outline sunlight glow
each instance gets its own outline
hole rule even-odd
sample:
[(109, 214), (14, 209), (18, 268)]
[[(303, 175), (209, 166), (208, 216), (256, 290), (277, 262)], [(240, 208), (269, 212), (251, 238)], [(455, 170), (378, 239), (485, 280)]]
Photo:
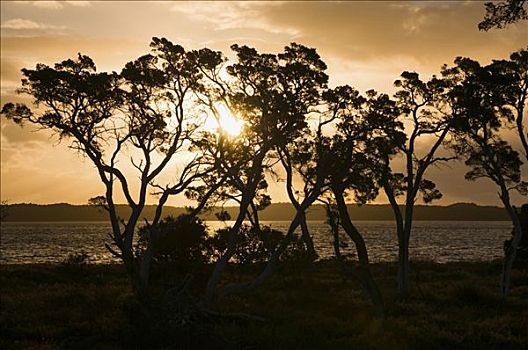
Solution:
[(224, 133), (231, 137), (235, 137), (241, 134), (244, 125), (244, 121), (240, 120), (222, 103), (216, 103), (215, 107), (218, 113), (218, 117), (209, 119), (206, 124), (206, 128), (210, 130), (219, 133)]

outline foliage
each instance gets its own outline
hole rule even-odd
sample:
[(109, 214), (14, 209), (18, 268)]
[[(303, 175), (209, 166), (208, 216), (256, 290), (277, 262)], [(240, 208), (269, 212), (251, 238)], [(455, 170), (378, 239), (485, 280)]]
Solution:
[(146, 242), (150, 241), (154, 261), (159, 262), (167, 262), (184, 265), (195, 264), (202, 264), (208, 262), (209, 258), (206, 254), (208, 233), (206, 225), (195, 215), (183, 214), (175, 218), (169, 216), (163, 219), (155, 226), (149, 225), (145, 225), (139, 228), (138, 233), (138, 238), (139, 254), (144, 254), (147, 244)]
[[(150, 240), (154, 262), (159, 263), (171, 263), (186, 266), (194, 264), (205, 264), (215, 261), (227, 248), (230, 228), (219, 229), (211, 235), (206, 226), (198, 217), (188, 214), (183, 214), (176, 218), (166, 217), (155, 226), (145, 225), (138, 230), (138, 254), (144, 254), (146, 249), (146, 242)], [(243, 225), (237, 237), (237, 247), (236, 252), (232, 258), (233, 262), (243, 265), (267, 262), (273, 252), (284, 238), (284, 233), (266, 226), (258, 229), (252, 226)], [(302, 260), (307, 251), (297, 236), (282, 256), (282, 260)]]
[(498, 2), (485, 2), (486, 13), (485, 18), (478, 25), (479, 30), (487, 31), (493, 28), (501, 29), (515, 22), (528, 19), (528, 14), (524, 6), (526, 0), (505, 0)]
[[(148, 272), (150, 254), (134, 254), (134, 242), (137, 225), (145, 205), (149, 189), (155, 189), (160, 196), (153, 225), (161, 218), (162, 208), (169, 196), (184, 192), (188, 186), (209, 172), (211, 168), (200, 156), (189, 160), (181, 158), (182, 166), (179, 173), (172, 174), (173, 183), (162, 185), (156, 182), (170, 162), (188, 151), (197, 129), (205, 121), (194, 112), (194, 106), (201, 95), (208, 93), (204, 83), (204, 75), (214, 73), (223, 62), (222, 54), (207, 49), (188, 51), (164, 38), (153, 38), (151, 44), (152, 53), (140, 57), (126, 64), (120, 73), (98, 73), (91, 57), (79, 54), (76, 59), (67, 59), (51, 67), (38, 63), (35, 69), (23, 69), (22, 87), (18, 92), (30, 95), (37, 108), (32, 109), (24, 104), (6, 103), (1, 114), (19, 124), (29, 123), (51, 131), (61, 140), (70, 141), (69, 145), (92, 162), (105, 189), (104, 196), (96, 197), (92, 204), (103, 206), (108, 212), (112, 228), (111, 238), (116, 249), (107, 246), (112, 253), (122, 259), (132, 277), (134, 291), (143, 296), (148, 285)], [(123, 195), (131, 211), (127, 218), (118, 217), (114, 197)], [(123, 164), (129, 161), (136, 174), (131, 174)]]
[[(406, 206), (413, 205), (419, 193), (426, 204), (443, 197), (433, 181), (423, 178), (427, 170), (432, 164), (447, 162), (454, 157), (438, 157), (436, 153), (439, 147), (446, 138), (451, 127), (451, 112), (445, 103), (445, 95), (448, 90), (447, 80), (434, 76), (428, 81), (423, 81), (418, 73), (405, 71), (401, 75), (401, 79), (396, 80), (394, 84), (399, 89), (395, 94), (396, 103), (402, 115), (397, 119), (410, 124), (410, 129), (403, 143), (398, 146), (398, 153), (404, 155), (406, 163), (404, 173), (393, 172), (390, 166), (390, 157), (385, 158), (387, 169), (385, 181), (385, 190), (389, 198), (396, 200), (399, 196), (405, 195)], [(427, 138), (432, 139), (430, 145), (421, 151), (417, 145), (418, 140)], [(397, 210), (394, 204), (392, 209)]]
[(499, 189), (498, 195), (510, 217), (514, 228), (514, 234), (511, 242), (505, 252), (501, 282), (501, 291), (504, 298), (509, 294), (512, 271), (518, 247), (523, 235), (523, 228), (519, 217), (512, 205), (509, 192), (516, 191), (522, 195), (528, 195), (528, 182), (523, 181), (521, 174), (521, 161), (519, 155), (508, 142), (502, 139), (500, 131), (502, 126), (510, 121), (510, 118), (504, 118), (504, 106), (508, 104), (510, 93), (507, 85), (502, 84), (504, 75), (496, 72), (495, 65), (482, 66), (477, 62), (467, 58), (459, 58), (455, 60), (456, 66), (447, 70), (454, 81), (450, 95), (455, 117), (454, 141), (451, 146), (459, 155), (465, 159), (465, 164), (471, 168), (466, 174), (466, 179), (471, 180), (482, 178), (489, 178)]
[(383, 169), (378, 164), (395, 153), (397, 148), (402, 142), (404, 136), (401, 122), (397, 120), (399, 110), (395, 103), (385, 94), (378, 94), (374, 89), (367, 92), (366, 97), (360, 96), (356, 90), (348, 86), (343, 86), (327, 92), (325, 97), (329, 104), (329, 111), (337, 117), (336, 133), (331, 137), (326, 139), (323, 145), (328, 172), (327, 183), (330, 188), (337, 188), (354, 195), (357, 202), (365, 203), (376, 198), (383, 173)]
[(71, 267), (80, 267), (86, 265), (88, 262), (90, 257), (89, 254), (84, 251), (79, 251), (81, 252), (69, 253), (68, 256), (63, 260), (63, 265)]
[(525, 158), (528, 160), (528, 136), (524, 120), (525, 115), (526, 103), (528, 96), (528, 49), (523, 49), (511, 54), (509, 60), (495, 60), (485, 68), (488, 72), (488, 79), (494, 80), (490, 83), (495, 86), (495, 92), (500, 89), (501, 99), (499, 100), (495, 99), (494, 103), (497, 103), (497, 113), (505, 124), (515, 123), (519, 139), (523, 148)]
[(467, 58), (457, 58), (455, 62), (456, 66), (444, 70), (455, 76), (452, 80), (459, 81), (452, 89), (450, 95), (455, 113), (455, 138), (451, 144), (452, 148), (459, 154), (465, 157), (465, 163), (472, 168), (466, 175), (467, 180), (475, 180), (479, 178), (489, 178), (498, 185), (502, 183), (510, 190), (514, 189), (523, 194), (527, 194), (527, 185), (521, 178), (521, 161), (518, 153), (505, 141), (501, 137), (499, 133), (502, 128), (511, 118), (502, 118), (505, 114), (504, 108), (510, 96), (507, 87), (501, 83), (503, 76), (495, 70), (495, 65), (482, 66), (477, 62)]
[[(243, 225), (240, 230), (237, 236), (237, 246), (236, 251), (232, 258), (234, 262), (245, 265), (250, 264), (267, 262), (277, 247), (284, 238), (284, 233), (266, 226), (257, 229), (251, 226)], [(209, 238), (208, 243), (211, 256), (216, 257), (220, 256), (225, 250), (228, 244), (230, 227), (216, 231), (214, 235)], [(306, 255), (306, 249), (300, 238), (296, 237), (286, 250), (281, 256), (281, 260), (286, 261), (302, 260)]]
[(225, 210), (220, 210), (220, 211), (215, 213), (215, 217), (219, 220), (224, 222), (232, 219), (229, 213)]
[[(449, 89), (448, 80), (434, 76), (426, 81), (421, 79), (417, 72), (403, 71), (400, 78), (393, 83), (398, 89), (394, 96), (398, 115), (397, 120), (405, 126), (405, 134), (401, 142), (395, 146), (396, 153), (386, 153), (382, 159), (383, 174), (380, 181), (394, 213), (398, 243), (398, 259), (399, 263), (398, 280), (398, 288), (401, 294), (407, 293), (409, 287), (409, 245), (413, 223), (413, 215), (415, 203), (420, 197), (427, 204), (442, 197), (441, 193), (434, 182), (425, 178), (427, 170), (432, 166), (443, 164), (456, 158), (455, 156), (438, 156), (439, 149), (448, 136), (453, 124), (452, 115), (449, 106), (445, 101)], [(403, 172), (396, 172), (393, 168), (393, 159), (397, 155), (403, 156), (404, 166)], [(398, 197), (403, 197), (405, 212), (400, 208)], [(421, 147), (420, 143), (427, 139), (427, 146)]]

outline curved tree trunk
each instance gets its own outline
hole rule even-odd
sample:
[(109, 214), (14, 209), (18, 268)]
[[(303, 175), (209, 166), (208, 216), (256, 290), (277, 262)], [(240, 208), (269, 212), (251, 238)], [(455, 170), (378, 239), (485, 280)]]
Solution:
[(251, 210), (248, 210), (247, 216), (253, 228), (257, 230), (258, 231), (260, 231), (260, 222), (256, 205), (255, 205), (252, 200), (250, 204)]
[(296, 215), (300, 215), (300, 224), (302, 233), (301, 237), (304, 243), (308, 253), (312, 260), (316, 260), (318, 256), (315, 249), (314, 245), (313, 240), (309, 232), (308, 227), (306, 220), (306, 216), (305, 209), (301, 209), (301, 205), (295, 196), (293, 189), (293, 172), (291, 164), (284, 158), (280, 158), (286, 172), (286, 185), (287, 193), (291, 202), (297, 211)]
[[(226, 251), (220, 256), (210, 277), (207, 283), (205, 295), (205, 305), (211, 305), (217, 296), (217, 286), (223, 272), (227, 266), (230, 259), (235, 253), (236, 249), (236, 238), (245, 219), (252, 201), (255, 195), (259, 179), (261, 179), (257, 176), (255, 176), (250, 184), (246, 188), (246, 190), (242, 197), (239, 208), (239, 212), (235, 223), (229, 232), (229, 237)], [(261, 169), (259, 167), (254, 173), (259, 174)]]
[(293, 238), (295, 230), (301, 225), (304, 214), (307, 208), (316, 200), (320, 193), (320, 188), (321, 184), (319, 180), (317, 183), (311, 194), (303, 200), (298, 209), (295, 216), (291, 222), (285, 237), (281, 241), (270, 257), (263, 271), (253, 280), (249, 282), (227, 284), (218, 294), (218, 299), (222, 298), (228, 295), (234, 294), (253, 289), (261, 285), (274, 271), (279, 261), (282, 254), (286, 249)]
[(218, 293), (217, 298), (221, 299), (229, 295), (236, 294), (253, 289), (259, 286), (272, 274), (276, 267), (282, 254), (287, 248), (293, 237), (294, 232), (300, 224), (300, 215), (296, 214), (290, 225), (286, 235), (279, 244), (269, 259), (263, 271), (253, 280), (249, 282), (237, 283), (232, 283), (225, 286)]
[(528, 142), (527, 140), (528, 134), (525, 134), (524, 123), (523, 123), (525, 103), (526, 95), (528, 92), (528, 82), (525, 83), (525, 89), (516, 109), (517, 109), (517, 116), (516, 121), (517, 129), (522, 146), (523, 146), (525, 158), (528, 160)]
[(338, 217), (338, 213), (334, 212), (331, 204), (325, 203), (326, 208), (327, 222), (330, 227), (332, 233), (333, 239), (333, 246), (335, 255), (338, 262), (343, 260), (340, 249), (339, 224)]
[(221, 256), (217, 262), (213, 271), (208, 281), (206, 289), (205, 300), (206, 305), (212, 304), (216, 297), (217, 290), (217, 285), (220, 280), (221, 275), (227, 266), (230, 258), (233, 256), (236, 250), (236, 237), (238, 234), (248, 210), (249, 202), (243, 200), (240, 206), (239, 214), (235, 223), (229, 232), (229, 238), (226, 251)]
[(378, 315), (382, 317), (384, 316), (384, 305), (381, 293), (377, 285), (374, 280), (370, 270), (369, 263), (368, 252), (363, 238), (359, 232), (352, 223), (350, 219), (345, 201), (343, 196), (343, 192), (337, 189), (333, 189), (334, 194), (341, 219), (341, 225), (347, 234), (355, 244), (362, 278), (366, 290), (377, 311)]
[(394, 214), (395, 219), (398, 242), (398, 291), (401, 296), (409, 292), (409, 259), (408, 240), (406, 240), (404, 221), (401, 209), (396, 201), (394, 194), (393, 189), (387, 181), (385, 181), (383, 187), (389, 201)]
[(306, 216), (305, 212), (301, 212), (300, 215), (301, 237), (305, 245), (308, 254), (312, 260), (317, 260), (318, 256), (315, 249), (313, 240), (309, 232), (308, 225), (307, 226)]
[(522, 238), (522, 227), (518, 216), (510, 201), (509, 193), (504, 182), (499, 184), (501, 191), (500, 196), (505, 208), (509, 215), (514, 227), (514, 236), (509, 247), (507, 249), (506, 248), (501, 277), (501, 295), (505, 298), (510, 294), (511, 274), (518, 246)]

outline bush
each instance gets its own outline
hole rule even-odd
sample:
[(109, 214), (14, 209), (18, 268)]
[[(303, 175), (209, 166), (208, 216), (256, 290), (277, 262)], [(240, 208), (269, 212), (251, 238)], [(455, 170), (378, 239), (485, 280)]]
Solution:
[[(256, 229), (247, 225), (243, 225), (240, 230), (237, 236), (237, 248), (232, 260), (239, 264), (243, 264), (262, 263), (267, 261), (285, 236), (282, 232), (266, 226)], [(214, 236), (208, 239), (209, 256), (217, 258), (226, 250), (229, 237), (230, 228), (225, 228), (216, 231)], [(303, 243), (295, 236), (293, 240), (289, 243), (288, 247), (281, 257), (281, 260), (298, 260), (308, 256)]]
[(80, 273), (84, 271), (89, 261), (90, 255), (82, 250), (80, 252), (70, 253), (68, 255), (62, 262), (61, 264), (65, 272), (69, 274), (73, 274), (80, 277)]
[(139, 229), (139, 242), (138, 242), (140, 254), (145, 250), (147, 241), (150, 237), (152, 246), (153, 258), (154, 262), (193, 263), (203, 263), (208, 261), (206, 254), (206, 246), (208, 233), (206, 225), (196, 216), (187, 214), (183, 214), (175, 218), (169, 216), (162, 220), (155, 226), (144, 226)]
[(70, 266), (74, 266), (79, 267), (83, 266), (87, 264), (89, 259), (89, 254), (84, 251), (79, 251), (81, 252), (73, 253), (69, 253), (62, 263), (63, 265)]
[[(194, 264), (203, 264), (215, 261), (227, 248), (230, 228), (218, 229), (213, 235), (209, 236), (206, 225), (200, 219), (195, 216), (184, 214), (176, 218), (168, 217), (162, 220), (155, 226), (144, 226), (140, 228), (138, 234), (139, 238), (138, 247), (139, 254), (143, 254), (146, 248), (147, 239), (152, 239), (153, 261), (163, 263)], [(244, 224), (237, 235), (237, 249), (231, 261), (240, 264), (249, 264), (266, 262), (285, 236), (282, 232), (266, 226), (257, 229)], [(298, 237), (294, 237), (281, 257), (281, 260), (296, 261), (308, 259), (308, 255), (303, 243)]]

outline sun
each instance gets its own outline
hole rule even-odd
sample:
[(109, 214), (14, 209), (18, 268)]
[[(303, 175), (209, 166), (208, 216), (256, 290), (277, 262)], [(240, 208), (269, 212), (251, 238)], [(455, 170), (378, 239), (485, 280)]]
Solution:
[(223, 103), (216, 103), (215, 108), (218, 113), (217, 118), (210, 118), (206, 124), (206, 128), (212, 131), (215, 131), (219, 133), (223, 133), (231, 137), (235, 137), (240, 135), (244, 126), (244, 122), (236, 117)]

